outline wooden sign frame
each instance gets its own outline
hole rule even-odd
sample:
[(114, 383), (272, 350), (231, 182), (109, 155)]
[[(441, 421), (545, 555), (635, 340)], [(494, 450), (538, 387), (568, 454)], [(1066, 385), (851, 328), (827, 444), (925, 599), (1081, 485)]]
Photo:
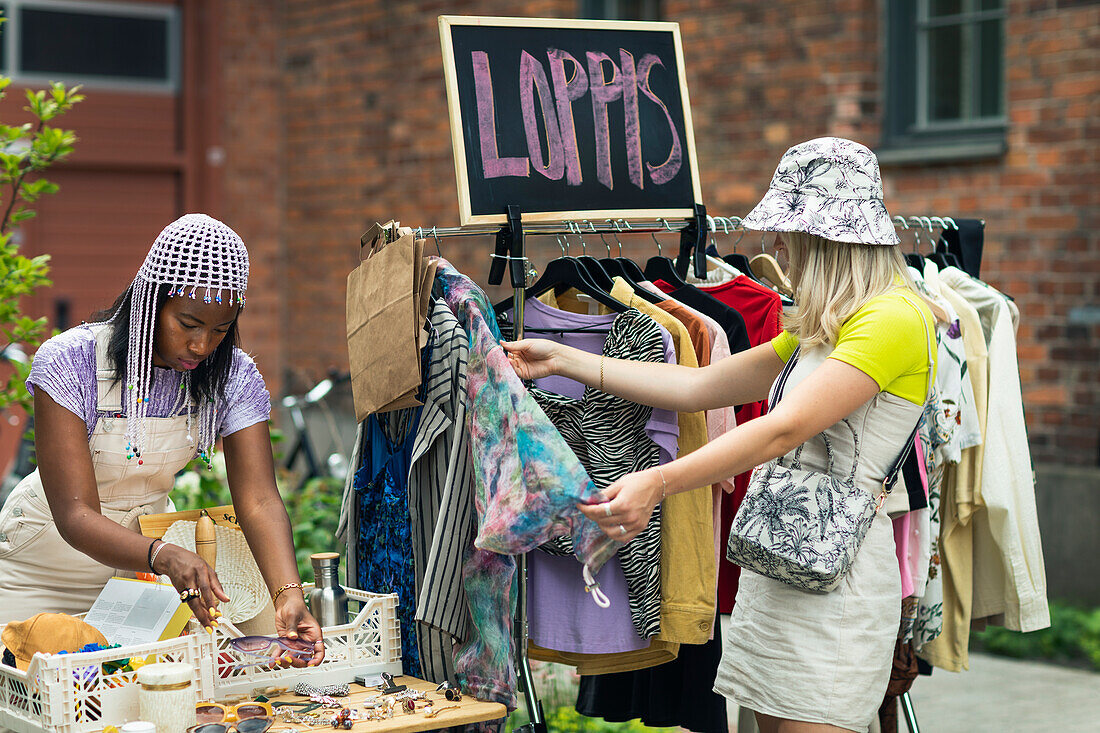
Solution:
[[(692, 204), (702, 201), (694, 134), (679, 24), (674, 22), (617, 21), (444, 15), (438, 18), (442, 49), (454, 162), (458, 189), (460, 220), (461, 225), (506, 223), (506, 217), (503, 210), (498, 214), (474, 213), (472, 201), (457, 68), (452, 29), (456, 26), (523, 27), (561, 30), (566, 29), (663, 32), (670, 34), (674, 52), (684, 128), (683, 154), (690, 176)], [(540, 222), (649, 218), (688, 218), (694, 213), (691, 206), (657, 206), (639, 208), (609, 208), (543, 211), (523, 209), (523, 221)]]

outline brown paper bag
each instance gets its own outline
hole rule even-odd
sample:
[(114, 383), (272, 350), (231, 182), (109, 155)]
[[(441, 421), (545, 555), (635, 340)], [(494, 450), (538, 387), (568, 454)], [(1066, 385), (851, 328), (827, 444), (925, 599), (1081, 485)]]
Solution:
[[(426, 240), (416, 240), (416, 254), (418, 258), (417, 277), (418, 285), (414, 292), (417, 303), (416, 327), (412, 338), (416, 339), (418, 349), (423, 349), (427, 344), (429, 332), (426, 324), (429, 316), (431, 290), (438, 265), (438, 260), (430, 260), (422, 256), (423, 248)], [(379, 408), (376, 412), (383, 413), (423, 404), (416, 397), (420, 385)]]
[(361, 421), (400, 397), (413, 393), (411, 405), (422, 404), (415, 400), (415, 391), (421, 382), (419, 349), (417, 332), (418, 286), (416, 244), (410, 232), (390, 244), (385, 243), (385, 228), (375, 224), (363, 237), (361, 244), (361, 263), (347, 277), (346, 326), (353, 397), (357, 420)]

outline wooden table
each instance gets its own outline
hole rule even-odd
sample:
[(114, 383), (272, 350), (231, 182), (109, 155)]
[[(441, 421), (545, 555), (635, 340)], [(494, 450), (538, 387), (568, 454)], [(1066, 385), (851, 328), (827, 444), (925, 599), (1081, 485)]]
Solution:
[[(448, 702), (442, 692), (436, 692), (436, 684), (406, 675), (394, 679), (395, 684), (427, 692), (428, 698), (436, 709), (457, 705), (457, 708), (442, 710), (435, 718), (427, 718), (419, 710), (423, 708), (423, 701), (418, 706), (418, 712), (409, 713), (399, 707), (395, 709), (393, 718), (379, 721), (360, 720), (353, 724), (352, 730), (364, 733), (412, 733), (437, 730), (453, 726), (503, 718), (507, 716), (507, 710), (504, 704), (480, 701), (465, 695), (459, 702)], [(351, 684), (349, 697), (336, 698), (346, 706), (362, 712), (363, 702), (368, 698), (379, 694), (375, 688), (365, 688), (358, 684)], [(288, 693), (272, 698), (271, 702), (288, 701), (300, 702), (309, 699)], [(284, 723), (277, 718), (273, 730), (286, 729), (290, 727), (300, 730), (307, 727), (302, 724)], [(319, 731), (323, 726), (314, 726)]]

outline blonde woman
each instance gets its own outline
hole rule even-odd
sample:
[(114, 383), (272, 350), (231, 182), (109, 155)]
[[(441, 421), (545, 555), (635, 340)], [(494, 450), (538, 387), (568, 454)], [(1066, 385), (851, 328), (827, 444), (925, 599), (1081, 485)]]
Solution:
[[(855, 462), (857, 484), (876, 494), (920, 416), (934, 371), (934, 317), (909, 278), (884, 201), (875, 154), (857, 142), (825, 137), (794, 146), (782, 158), (767, 194), (744, 222), (747, 229), (780, 232), (777, 249), (788, 256), (799, 311), (785, 318), (785, 331), (773, 341), (700, 369), (608, 359), (542, 340), (524, 340), (505, 345), (517, 373), (526, 380), (559, 374), (639, 403), (676, 411), (693, 412), (763, 400), (797, 346), (799, 355), (782, 391), (782, 400), (769, 414), (740, 426), (694, 452), (656, 469), (625, 475), (605, 489), (609, 502), (580, 508), (613, 538), (628, 541), (643, 529), (661, 497), (715, 482), (801, 448), (802, 467), (826, 472), (827, 444), (837, 458), (836, 473), (846, 477)], [(802, 733), (867, 729), (884, 697), (900, 618), (901, 584), (889, 518), (879, 511), (848, 573), (833, 592), (813, 594), (744, 569), (714, 689), (755, 713), (762, 733)]]

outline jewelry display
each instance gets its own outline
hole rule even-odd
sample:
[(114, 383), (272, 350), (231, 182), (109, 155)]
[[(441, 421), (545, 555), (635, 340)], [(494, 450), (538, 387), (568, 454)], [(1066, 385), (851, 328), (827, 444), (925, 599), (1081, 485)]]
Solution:
[(427, 700), (428, 698), (427, 693), (423, 691), (414, 689), (408, 689), (394, 694), (394, 698), (398, 700), (405, 700), (409, 699), (416, 700)]
[[(307, 726), (312, 729), (329, 728), (336, 730), (350, 730), (359, 728), (355, 724), (359, 722), (403, 721), (406, 715), (420, 715), (433, 719), (446, 711), (459, 709), (463, 695), (456, 683), (445, 681), (436, 686), (433, 695), (432, 688), (422, 689), (394, 684), (394, 676), (387, 673), (383, 675), (383, 683), (375, 694), (370, 687), (366, 696), (342, 684), (316, 685), (305, 682), (296, 683), (290, 688), (293, 693), (308, 697), (308, 702), (271, 702), (273, 717), (280, 725)], [(349, 695), (351, 700), (338, 700)], [(256, 690), (262, 694), (268, 690)]]
[(308, 713), (321, 707), (321, 705), (312, 701), (302, 702), (297, 702), (290, 701), (286, 702), (276, 702), (271, 704), (277, 713), (282, 712), (287, 713), (291, 712)]
[(297, 695), (309, 697), (316, 695), (324, 695), (332, 697), (345, 697), (349, 695), (350, 689), (348, 684), (335, 684), (320, 686), (320, 687), (304, 682), (300, 682), (294, 686), (293, 691)]
[(333, 720), (331, 727), (346, 730), (350, 730), (354, 722), (359, 720), (358, 712), (347, 707), (342, 707)]

